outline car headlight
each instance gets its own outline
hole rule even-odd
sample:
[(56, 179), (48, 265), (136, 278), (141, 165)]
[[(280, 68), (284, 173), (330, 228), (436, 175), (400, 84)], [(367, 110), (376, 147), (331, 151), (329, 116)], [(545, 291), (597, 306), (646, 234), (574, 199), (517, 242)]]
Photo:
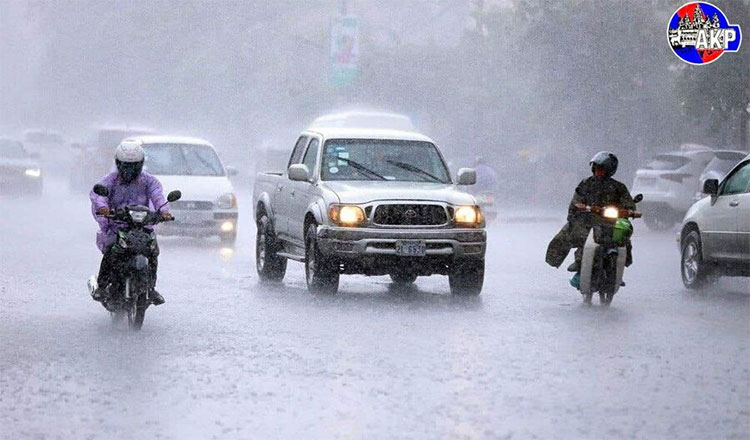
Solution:
[(477, 206), (461, 206), (455, 209), (454, 218), (454, 224), (462, 226), (474, 227), (481, 226), (483, 222), (483, 217), (480, 208)]
[(606, 218), (611, 219), (615, 219), (619, 218), (619, 211), (617, 208), (613, 207), (606, 207), (603, 211), (602, 215)]
[(348, 227), (362, 226), (365, 222), (366, 218), (363, 209), (357, 206), (341, 205), (331, 205), (329, 212), (329, 216), (332, 222), (341, 226), (350, 226)]
[(39, 178), (41, 175), (41, 170), (38, 168), (30, 168), (25, 170), (25, 175), (29, 177), (35, 178)]
[(221, 209), (230, 209), (237, 208), (237, 201), (236, 196), (232, 193), (228, 193), (221, 196), (217, 201), (217, 206)]

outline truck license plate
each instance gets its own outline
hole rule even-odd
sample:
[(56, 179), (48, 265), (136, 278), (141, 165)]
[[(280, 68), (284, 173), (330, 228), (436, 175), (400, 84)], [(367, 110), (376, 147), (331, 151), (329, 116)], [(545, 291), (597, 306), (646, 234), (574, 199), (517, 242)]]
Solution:
[(401, 256), (426, 256), (426, 246), (425, 242), (421, 241), (397, 241), (395, 245), (396, 255)]

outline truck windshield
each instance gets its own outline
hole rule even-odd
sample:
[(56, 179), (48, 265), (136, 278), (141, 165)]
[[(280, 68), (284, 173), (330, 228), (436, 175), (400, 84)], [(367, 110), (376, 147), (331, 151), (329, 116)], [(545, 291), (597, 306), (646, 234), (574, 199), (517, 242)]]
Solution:
[(326, 141), (322, 158), (321, 176), (323, 180), (379, 180), (425, 182), (450, 183), (450, 177), (445, 165), (435, 146), (431, 143), (420, 141), (352, 139), (332, 139)]
[(226, 174), (224, 169), (217, 155), (210, 146), (193, 144), (144, 144), (145, 158), (144, 169), (152, 174), (161, 175), (218, 176), (222, 176)]

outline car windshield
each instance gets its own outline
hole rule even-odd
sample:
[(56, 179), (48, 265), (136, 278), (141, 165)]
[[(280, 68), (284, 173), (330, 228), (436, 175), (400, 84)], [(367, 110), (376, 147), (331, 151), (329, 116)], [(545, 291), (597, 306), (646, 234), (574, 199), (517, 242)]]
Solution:
[(436, 147), (431, 142), (398, 140), (336, 139), (326, 140), (322, 160), (321, 175), (323, 180), (381, 180), (450, 183), (449, 173)]
[(0, 140), (0, 156), (8, 158), (24, 158), (29, 157), (23, 146), (21, 142), (2, 139), (4, 140)]
[(663, 155), (658, 155), (650, 162), (642, 168), (649, 170), (676, 170), (688, 163), (689, 159), (683, 156), (672, 155)]
[(179, 175), (202, 176), (223, 176), (227, 174), (213, 148), (207, 145), (189, 144), (169, 144), (150, 144), (144, 145), (145, 157), (144, 169), (155, 175)]
[(723, 176), (727, 174), (730, 170), (746, 156), (746, 154), (741, 152), (733, 153), (735, 152), (717, 152), (716, 156), (709, 163), (706, 167), (704, 172), (715, 171), (719, 173)]

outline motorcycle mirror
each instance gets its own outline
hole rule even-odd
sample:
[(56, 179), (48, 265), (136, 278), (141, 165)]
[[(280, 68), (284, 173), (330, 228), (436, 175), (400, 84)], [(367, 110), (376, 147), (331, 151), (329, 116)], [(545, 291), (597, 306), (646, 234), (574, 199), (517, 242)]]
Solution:
[(98, 195), (103, 197), (107, 197), (109, 196), (109, 192), (108, 188), (101, 184), (95, 184), (93, 188), (93, 192)]
[(642, 201), (643, 199), (643, 194), (640, 194), (640, 193), (636, 195), (633, 200), (634, 200), (635, 203), (638, 203)]
[(181, 191), (177, 190), (173, 191), (172, 191), (168, 194), (167, 199), (168, 202), (173, 202), (179, 200), (181, 197)]

